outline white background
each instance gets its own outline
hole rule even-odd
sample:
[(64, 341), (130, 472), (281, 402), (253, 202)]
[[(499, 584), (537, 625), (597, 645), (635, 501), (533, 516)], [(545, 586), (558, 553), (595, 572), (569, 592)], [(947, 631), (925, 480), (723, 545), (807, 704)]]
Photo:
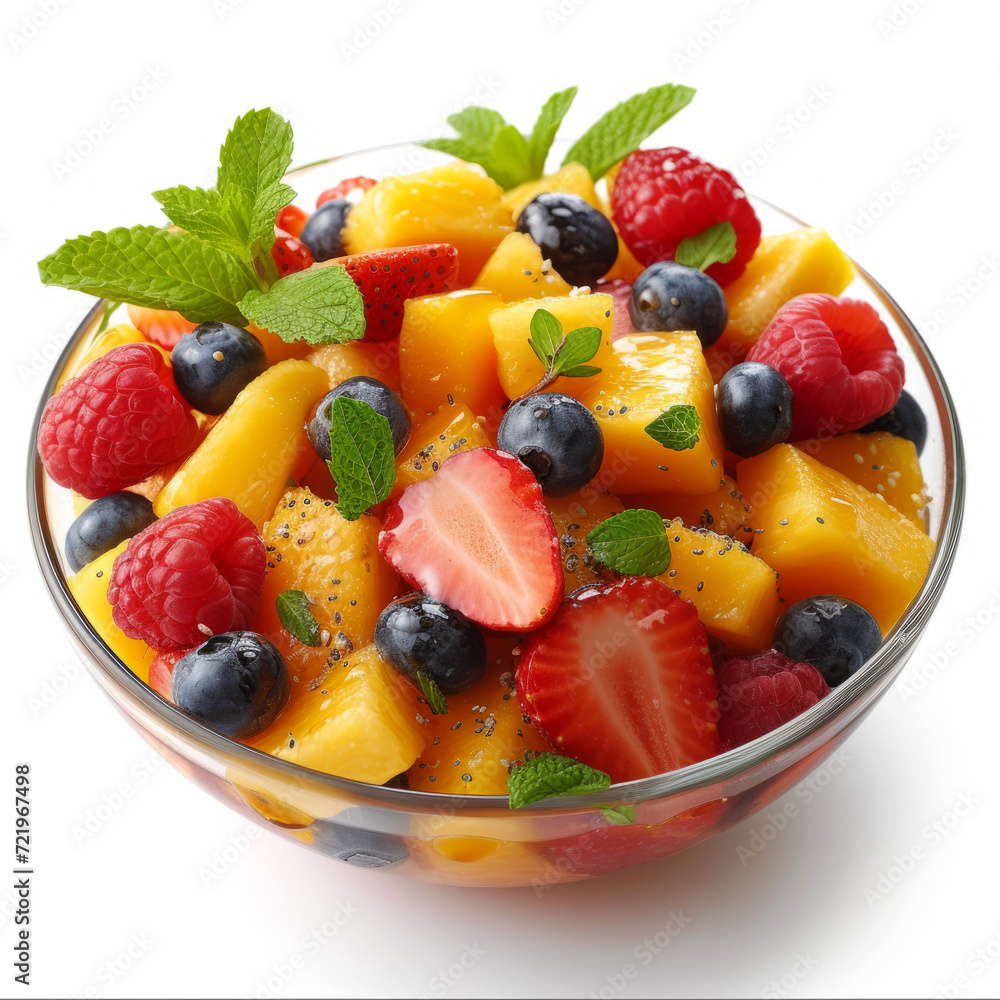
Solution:
[[(995, 996), (1000, 990), (997, 756), (997, 539), (996, 318), (1000, 304), (997, 121), (999, 5), (985, 0), (838, 0), (734, 0), (709, 3), (567, 0), (442, 3), (429, 0), (281, 4), (259, 0), (4, 0), (0, 17), (0, 91), (4, 98), (0, 252), (7, 361), (0, 373), (0, 446), (6, 477), (0, 550), (3, 627), (3, 781), (10, 791), (15, 760), (34, 766), (34, 982), (29, 991), (12, 981), (10, 890), (0, 881), (2, 995), (215, 996), (288, 996)], [(749, 189), (828, 230), (923, 324), (959, 405), (970, 462), (966, 535), (945, 596), (902, 679), (845, 747), (849, 763), (810, 803), (801, 788), (785, 797), (797, 813), (756, 858), (741, 852), (767, 820), (761, 815), (681, 856), (629, 872), (545, 891), (441, 889), (329, 862), (266, 833), (247, 839), (248, 825), (152, 756), (73, 660), (27, 544), (22, 483), (29, 422), (51, 360), (88, 305), (81, 296), (40, 287), (33, 263), (72, 234), (161, 218), (147, 192), (177, 183), (211, 184), (215, 152), (234, 117), (269, 103), (294, 121), (297, 161), (442, 132), (445, 116), (477, 95), (526, 129), (545, 95), (576, 82), (582, 88), (564, 134), (576, 135), (617, 100), (667, 79), (696, 85), (699, 97), (660, 136), (736, 170)], [(621, 990), (612, 984), (643, 941), (664, 928), (673, 909), (691, 922)], [(97, 833), (82, 840), (72, 832), (124, 782), (130, 795)], [(65, 170), (71, 151), (104, 118), (111, 126), (93, 151)], [(221, 877), (206, 883), (202, 874), (234, 843), (245, 847)], [(869, 892), (910, 856), (912, 870), (878, 900)], [(333, 936), (306, 941), (340, 909), (357, 913)], [(447, 977), (468, 948), (481, 954), (456, 982)], [(298, 955), (304, 961), (287, 985), (274, 977)], [(0, 828), (12, 830), (9, 791)], [(0, 838), (3, 869), (12, 845)]]

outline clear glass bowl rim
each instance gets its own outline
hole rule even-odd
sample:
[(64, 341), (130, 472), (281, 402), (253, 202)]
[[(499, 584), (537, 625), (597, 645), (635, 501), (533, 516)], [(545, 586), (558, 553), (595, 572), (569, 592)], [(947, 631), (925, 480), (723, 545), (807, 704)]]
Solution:
[[(592, 809), (611, 800), (635, 803), (694, 792), (704, 787), (735, 780), (772, 759), (790, 754), (798, 743), (808, 739), (857, 704), (867, 704), (866, 693), (881, 688), (908, 654), (938, 601), (953, 562), (961, 530), (966, 490), (964, 449), (955, 406), (943, 376), (920, 333), (892, 296), (865, 270), (855, 263), (859, 277), (866, 282), (896, 323), (913, 350), (935, 398), (944, 438), (945, 482), (942, 517), (940, 536), (925, 583), (903, 616), (865, 667), (802, 715), (749, 744), (676, 771), (616, 785), (603, 792), (544, 801), (527, 807), (533, 814), (554, 815)], [(315, 771), (230, 740), (190, 718), (150, 689), (107, 647), (73, 601), (57, 560), (58, 543), (53, 539), (44, 513), (43, 470), (34, 446), (41, 416), (58, 378), (82, 336), (102, 310), (106, 302), (100, 299), (83, 319), (61, 353), (45, 385), (32, 426), (28, 452), (27, 489), (29, 524), (34, 552), (49, 593), (68, 628), (109, 680), (137, 700), (180, 740), (274, 771), (295, 783), (322, 785), (383, 806), (448, 811), (459, 814), (508, 809), (507, 796), (465, 796), (377, 786)], [(357, 156), (412, 147), (406, 142), (346, 153), (309, 163), (290, 172), (289, 177)], [(780, 208), (758, 198), (752, 198), (801, 226), (809, 225)]]

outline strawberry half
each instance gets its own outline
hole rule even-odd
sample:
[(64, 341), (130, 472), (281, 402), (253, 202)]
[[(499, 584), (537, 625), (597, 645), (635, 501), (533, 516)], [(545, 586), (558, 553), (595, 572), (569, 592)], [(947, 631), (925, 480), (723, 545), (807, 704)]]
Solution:
[(615, 783), (634, 780), (681, 768), (719, 753), (717, 689), (705, 631), (692, 604), (676, 596), (668, 586), (653, 578), (627, 577), (615, 582), (582, 589), (567, 597), (549, 625), (524, 640), (516, 672), (520, 702), (538, 729), (561, 751), (609, 774)]
[(298, 239), (284, 231), (276, 230), (275, 240), (271, 249), (272, 258), (278, 270), (279, 278), (307, 269), (315, 263), (312, 252)]
[(189, 652), (191, 648), (159, 652), (151, 663), (148, 684), (168, 701), (172, 702), (172, 673), (178, 661)]
[(384, 341), (397, 336), (402, 325), (404, 300), (414, 297), (447, 292), (454, 288), (459, 266), (456, 248), (450, 244), (438, 243), (369, 251), (323, 262), (344, 266), (362, 293), (367, 323), (365, 341)]
[(388, 510), (379, 541), (379, 552), (407, 582), (484, 626), (501, 631), (526, 631), (544, 624), (555, 613), (564, 589), (557, 536), (539, 485), (530, 470), (511, 455), (488, 448), (478, 448), (453, 455), (431, 478), (410, 486)]

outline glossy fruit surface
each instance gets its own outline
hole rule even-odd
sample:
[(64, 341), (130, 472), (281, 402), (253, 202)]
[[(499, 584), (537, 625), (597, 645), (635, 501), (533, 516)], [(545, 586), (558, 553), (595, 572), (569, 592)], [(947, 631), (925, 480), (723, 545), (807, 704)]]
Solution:
[(587, 486), (583, 490), (565, 497), (546, 496), (545, 503), (550, 512), (558, 539), (564, 579), (564, 589), (567, 594), (581, 587), (614, 580), (617, 575), (595, 560), (588, 551), (586, 537), (599, 523), (624, 510), (621, 500), (606, 490), (593, 486)]
[(707, 528), (717, 533), (736, 538), (748, 544), (744, 528), (748, 511), (746, 505), (734, 479), (729, 476), (722, 476), (716, 489), (704, 494), (689, 495), (677, 493), (627, 494), (620, 496), (625, 508), (641, 508), (653, 510), (666, 520), (678, 518), (687, 526), (697, 528)]
[(555, 496), (566, 496), (579, 490), (592, 480), (599, 470), (604, 456), (604, 441), (598, 422), (590, 411), (575, 398), (560, 393), (544, 392), (528, 396), (512, 404), (501, 421), (497, 439), (497, 448), (514, 455), (532, 471), (545, 493)]
[(774, 644), (775, 648), (794, 660), (811, 663), (819, 670), (830, 687), (838, 686), (859, 670), (881, 645), (882, 633), (874, 617), (863, 607), (855, 602), (827, 594), (802, 599), (787, 609), (778, 621)]
[(565, 281), (577, 286), (591, 286), (613, 266), (618, 251), (617, 235), (609, 220), (598, 210), (576, 195), (553, 192), (540, 194), (524, 208), (517, 220), (518, 231), (529, 235), (539, 247), (544, 258), (549, 260)]
[(554, 527), (543, 502), (541, 488), (528, 469), (513, 457), (486, 447), (456, 454), (428, 479), (409, 487), (389, 510), (379, 544), (381, 555), (414, 587), (453, 607), (480, 625), (504, 631), (526, 631), (539, 626), (553, 615), (564, 590)]
[(223, 323), (212, 322), (202, 324), (179, 340), (171, 354), (173, 373), (178, 389), (194, 409), (209, 415), (219, 415), (226, 411), (241, 391), (268, 367), (267, 356), (258, 338), (244, 329)]
[(381, 656), (418, 687), (420, 673), (432, 680), (445, 695), (456, 694), (469, 688), (481, 679), (486, 665), (486, 646), (481, 630), (461, 614), (427, 595), (417, 592), (397, 598), (380, 613), (373, 640)]
[(184, 334), (192, 332), (198, 324), (186, 320), (179, 312), (135, 306), (128, 304), (127, 310), (131, 323), (150, 341), (168, 350), (172, 349)]
[(342, 397), (367, 403), (376, 412), (388, 421), (397, 455), (405, 446), (410, 436), (410, 421), (409, 416), (399, 397), (384, 383), (366, 376), (353, 376), (335, 387), (320, 400), (308, 424), (308, 436), (313, 447), (319, 457), (328, 461), (331, 456), (331, 407), (336, 399)]
[(556, 171), (535, 180), (525, 182), (504, 192), (501, 201), (510, 212), (515, 223), (528, 204), (533, 201), (541, 194), (550, 192), (573, 195), (582, 199), (593, 208), (600, 209), (601, 203), (589, 171), (581, 163), (571, 162), (562, 166)]
[(559, 751), (609, 774), (615, 783), (667, 772), (714, 755), (720, 749), (715, 720), (717, 691), (705, 631), (692, 604), (675, 596), (668, 586), (650, 578), (628, 577), (616, 582), (587, 588), (565, 598), (552, 622), (524, 639), (517, 669), (517, 686), (522, 705), (539, 730)]
[(343, 243), (343, 229), (348, 214), (352, 207), (346, 200), (336, 199), (325, 202), (316, 210), (303, 227), (300, 237), (301, 241), (308, 247), (317, 262), (347, 255)]
[(727, 371), (719, 383), (717, 393), (717, 410), (720, 431), (727, 448), (739, 455), (746, 457), (758, 454), (789, 438), (793, 424), (794, 406), (792, 390), (782, 375), (775, 368), (756, 362), (744, 362)]
[(895, 405), (887, 412), (876, 418), (862, 428), (861, 432), (887, 432), (893, 435), (910, 440), (915, 446), (917, 456), (921, 454), (925, 445), (928, 431), (927, 418), (919, 404), (907, 390), (903, 389)]
[(289, 681), (285, 664), (279, 650), (254, 632), (238, 631), (212, 636), (179, 659), (171, 674), (171, 698), (178, 707), (211, 728), (235, 739), (249, 739), (270, 725), (289, 698)]
[(642, 332), (668, 332), (688, 330), (697, 333), (703, 347), (708, 347), (720, 337), (726, 326), (728, 314), (726, 300), (721, 287), (711, 277), (699, 270), (669, 261), (661, 261), (651, 265), (634, 281), (628, 305), (629, 316), (634, 330)]
[(490, 257), (475, 280), (474, 287), (496, 292), (505, 304), (527, 299), (569, 295), (572, 288), (551, 265), (543, 269), (542, 251), (531, 237), (523, 233), (515, 232), (507, 235)]
[(157, 519), (151, 503), (146, 497), (132, 492), (117, 492), (94, 500), (73, 522), (66, 535), (65, 550), (68, 562), (74, 571), (79, 571), (86, 565), (150, 525)]

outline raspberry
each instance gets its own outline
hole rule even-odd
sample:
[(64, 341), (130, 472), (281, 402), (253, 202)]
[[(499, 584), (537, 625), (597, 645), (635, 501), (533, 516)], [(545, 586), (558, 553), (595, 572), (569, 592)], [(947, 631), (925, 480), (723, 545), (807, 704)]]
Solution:
[(792, 440), (829, 436), (858, 429), (895, 406), (904, 383), (904, 366), (888, 331), (874, 307), (864, 301), (821, 294), (803, 294), (791, 300), (779, 310), (747, 356), (747, 360), (767, 364), (779, 371), (793, 391)]
[(725, 264), (715, 263), (706, 272), (723, 287), (741, 275), (760, 242), (761, 225), (743, 190), (729, 173), (679, 148), (668, 147), (663, 149), (635, 151), (625, 158), (614, 180), (611, 197), (614, 221), (625, 243), (637, 259), (646, 266), (661, 260), (673, 260), (678, 245), (682, 239), (697, 235), (712, 225), (725, 221), (731, 222), (736, 233), (737, 247), (735, 257)]
[(132, 343), (119, 346), (91, 363), (48, 401), (41, 419), (37, 444), (39, 454), (49, 476), (60, 485), (72, 489), (88, 499), (96, 499), (138, 483), (161, 467), (180, 458), (194, 446), (197, 428), (190, 410), (178, 394), (171, 371), (158, 350), (149, 344)]
[(298, 239), (284, 231), (277, 231), (271, 250), (272, 259), (277, 267), (280, 278), (292, 273), (301, 271), (313, 265), (314, 259), (312, 252)]
[(820, 672), (812, 665), (795, 661), (774, 649), (747, 655), (739, 655), (715, 660), (715, 671), (719, 686), (719, 704), (720, 714), (718, 728), (724, 749), (733, 749), (774, 730), (818, 702), (830, 689)]
[(198, 645), (208, 636), (250, 627), (263, 585), (266, 563), (265, 546), (254, 524), (228, 498), (213, 498), (174, 510), (132, 538), (113, 564), (108, 594), (115, 624), (129, 637), (139, 639), (161, 652)]

